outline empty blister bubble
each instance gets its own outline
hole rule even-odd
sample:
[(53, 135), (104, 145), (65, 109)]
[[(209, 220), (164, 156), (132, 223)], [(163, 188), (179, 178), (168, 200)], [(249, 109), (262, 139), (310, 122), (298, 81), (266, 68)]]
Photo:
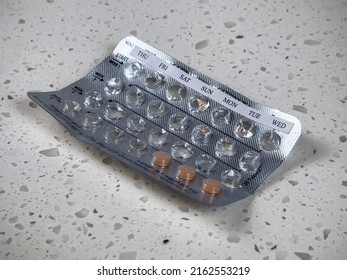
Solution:
[(89, 112), (85, 114), (84, 117), (83, 125), (87, 128), (95, 129), (100, 127), (102, 125), (103, 121), (103, 120), (100, 115), (97, 114), (92, 112)]
[(241, 119), (237, 124), (234, 132), (235, 132), (236, 135), (241, 138), (249, 138), (253, 136), (256, 133), (257, 129), (257, 128), (254, 123), (249, 120)]
[(127, 130), (129, 131), (138, 133), (144, 131), (146, 127), (145, 128), (146, 123), (144, 119), (141, 116), (137, 115), (132, 115), (128, 117), (126, 123)]
[(148, 147), (148, 143), (141, 139), (134, 138), (129, 141), (129, 152), (137, 156), (141, 156), (142, 155), (147, 151)]
[(160, 128), (154, 128), (149, 131), (149, 133), (148, 140), (150, 145), (157, 146), (162, 146), (166, 144), (168, 140), (169, 133), (164, 129)]
[(220, 178), (223, 185), (231, 188), (235, 188), (240, 187), (240, 181), (242, 176), (241, 173), (232, 169), (230, 169), (222, 172)]
[(108, 80), (104, 88), (105, 93), (111, 96), (114, 95), (118, 94), (122, 91), (123, 87), (123, 83), (121, 79), (119, 78), (110, 78), (112, 79)]
[(183, 160), (191, 158), (193, 156), (193, 152), (192, 147), (189, 143), (183, 141), (179, 141), (175, 143), (174, 143), (171, 148), (171, 153), (174, 158), (179, 159), (183, 159)]
[(104, 136), (106, 141), (109, 142), (118, 142), (124, 135), (124, 131), (117, 127), (113, 126), (107, 126), (106, 129), (105, 136)]
[(173, 85), (169, 87), (166, 92), (166, 98), (170, 101), (180, 101), (186, 97), (187, 91), (186, 93), (186, 88), (182, 85)]
[(256, 171), (258, 169), (262, 162), (261, 158), (260, 153), (259, 153), (255, 151), (246, 151), (241, 157), (239, 161), (239, 165), (242, 170), (250, 172)]
[(179, 132), (184, 130), (188, 128), (189, 124), (189, 120), (188, 116), (181, 113), (176, 113), (172, 115), (171, 115), (169, 119), (169, 128), (172, 130)]
[(136, 61), (130, 61), (126, 63), (124, 67), (124, 75), (129, 79), (130, 79), (134, 78), (138, 76), (144, 71), (143, 68), (142, 64)]
[(214, 172), (216, 167), (217, 163), (216, 159), (211, 156), (206, 154), (201, 154), (203, 155), (199, 155), (196, 159), (195, 164), (197, 170), (208, 173), (213, 172)]
[(151, 72), (153, 73), (148, 74), (146, 78), (145, 83), (146, 88), (150, 89), (151, 90), (157, 90), (161, 88), (164, 84), (164, 76), (156, 72)]
[(151, 118), (160, 118), (164, 116), (168, 113), (166, 103), (165, 103), (162, 101), (158, 100), (154, 100), (149, 103), (147, 109), (147, 115)]
[(202, 74), (179, 61), (132, 37), (128, 37), (121, 41), (113, 53), (83, 79), (61, 90), (47, 93), (31, 92), (29, 96), (58, 120), (76, 137), (91, 146), (100, 149), (104, 152), (190, 198), (211, 205), (224, 205), (245, 197), (254, 192), (266, 178), (287, 156), (301, 132), (301, 126), (296, 118), (254, 102), (222, 84)]
[(126, 114), (123, 108), (117, 103), (112, 103), (108, 105), (107, 105), (105, 109), (105, 117), (110, 120), (117, 120), (125, 118)]
[(99, 108), (102, 103), (102, 95), (98, 92), (94, 91), (90, 91), (85, 94), (85, 98), (84, 105), (88, 108), (92, 109), (96, 109)]
[(192, 141), (197, 144), (206, 144), (210, 142), (212, 137), (213, 133), (210, 127), (206, 125), (199, 125), (195, 126), (192, 132), (191, 137)]
[(64, 104), (63, 111), (64, 113), (73, 117), (77, 117), (80, 113), (81, 111), (81, 107), (79, 103), (75, 101), (70, 100), (66, 100)]
[(262, 150), (269, 151), (278, 150), (280, 146), (281, 142), (281, 138), (280, 137), (275, 131), (271, 130), (272, 131), (267, 131), (263, 133), (259, 140), (260, 142), (260, 147)]
[(144, 103), (146, 97), (142, 90), (136, 87), (130, 87), (126, 92), (126, 102), (128, 106), (135, 107), (139, 106)]
[(211, 113), (211, 120), (214, 125), (219, 126), (223, 126), (229, 124), (230, 124), (231, 119), (231, 115), (230, 110), (224, 107), (217, 107), (213, 109)]
[(237, 152), (237, 147), (236, 143), (233, 139), (228, 137), (225, 137), (220, 139), (216, 142), (215, 149), (215, 154), (220, 157), (229, 157), (234, 156)]
[(202, 112), (206, 111), (209, 106), (209, 102), (207, 98), (200, 96), (196, 96), (189, 98), (188, 104), (190, 112), (195, 113), (202, 113)]

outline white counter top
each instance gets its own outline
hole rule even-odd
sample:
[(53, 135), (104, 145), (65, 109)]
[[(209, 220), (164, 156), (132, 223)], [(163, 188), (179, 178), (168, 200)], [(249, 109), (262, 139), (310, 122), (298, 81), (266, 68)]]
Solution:
[[(346, 157), (347, 4), (342, 1), (286, 1), (273, 3), (262, 1), (133, 1), (5, 1), (0, 2), (1, 49), (0, 58), (0, 159), (0, 259), (300, 259), (347, 259), (347, 174)], [(207, 207), (186, 199), (75, 139), (56, 121), (28, 98), (26, 93), (33, 90), (48, 91), (62, 88), (83, 77), (104, 58), (110, 54), (120, 39), (131, 34), (255, 100), (300, 118), (303, 129), (302, 136), (288, 159), (253, 196), (225, 207)]]

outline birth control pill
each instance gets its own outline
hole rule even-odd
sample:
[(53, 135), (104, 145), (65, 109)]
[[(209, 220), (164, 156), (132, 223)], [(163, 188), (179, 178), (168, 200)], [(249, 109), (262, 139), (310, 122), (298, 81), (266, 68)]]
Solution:
[(187, 165), (179, 165), (177, 168), (176, 177), (182, 180), (187, 181), (192, 181), (195, 179), (196, 175), (196, 171), (194, 167)]
[(218, 180), (212, 179), (204, 179), (202, 182), (202, 190), (206, 193), (213, 195), (218, 195), (221, 191), (222, 186), (220, 182)]
[(171, 163), (171, 155), (165, 152), (161, 151), (157, 151), (153, 153), (152, 160), (152, 164), (153, 164), (159, 167), (163, 168), (168, 167)]

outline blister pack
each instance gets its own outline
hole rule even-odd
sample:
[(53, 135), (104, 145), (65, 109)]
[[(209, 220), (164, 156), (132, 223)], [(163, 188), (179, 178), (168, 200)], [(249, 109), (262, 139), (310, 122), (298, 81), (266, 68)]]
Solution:
[(212, 79), (192, 69), (187, 65), (133, 37), (126, 37), (118, 44), (113, 53), (102, 62), (84, 78), (63, 89), (53, 92), (29, 92), (28, 96), (60, 122), (73, 136), (148, 175), (168, 187), (192, 199), (211, 205), (225, 205), (246, 197), (251, 194), (261, 185), (268, 175), (274, 171), (288, 155), (301, 133), (301, 125), (297, 118), (287, 114), (252, 101), (239, 93)]

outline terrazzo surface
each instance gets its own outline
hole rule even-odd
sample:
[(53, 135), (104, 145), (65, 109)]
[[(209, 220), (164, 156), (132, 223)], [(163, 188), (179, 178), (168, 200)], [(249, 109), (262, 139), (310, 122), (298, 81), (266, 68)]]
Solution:
[[(347, 1), (173, 1), (17, 1), (1, 0), (0, 5), (0, 151), (0, 259), (347, 259), (347, 168), (346, 163)], [(120, 39), (129, 34), (133, 35), (231, 87), (252, 99), (296, 116), (302, 123), (302, 136), (288, 159), (253, 196), (225, 207), (207, 207), (186, 199), (75, 139), (55, 120), (29, 100), (26, 93), (33, 90), (46, 91), (59, 89), (83, 77), (104, 58), (110, 54)]]

